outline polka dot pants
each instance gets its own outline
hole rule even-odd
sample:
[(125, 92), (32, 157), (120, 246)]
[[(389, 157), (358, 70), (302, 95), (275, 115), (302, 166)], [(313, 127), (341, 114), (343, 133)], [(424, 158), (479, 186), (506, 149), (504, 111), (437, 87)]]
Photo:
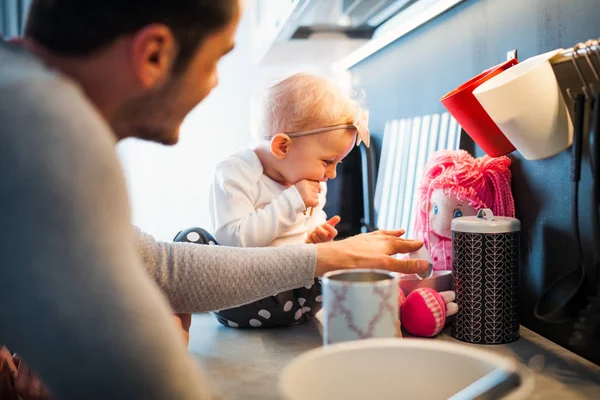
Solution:
[[(317, 278), (311, 285), (283, 292), (242, 306), (224, 310), (220, 310), (213, 313), (221, 324), (234, 328), (257, 328), (262, 327), (266, 328), (288, 326), (311, 320), (322, 307), (321, 284)], [(216, 240), (206, 230), (199, 228), (191, 228), (177, 233), (174, 241), (193, 243), (204, 245), (217, 245)]]

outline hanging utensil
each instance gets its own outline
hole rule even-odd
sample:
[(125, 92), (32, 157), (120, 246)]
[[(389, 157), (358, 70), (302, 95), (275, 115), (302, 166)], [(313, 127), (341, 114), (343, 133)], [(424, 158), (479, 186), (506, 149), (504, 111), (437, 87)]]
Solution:
[(593, 111), (593, 115), (591, 127), (589, 135), (590, 159), (592, 174), (592, 217), (594, 240), (593, 252), (594, 258), (593, 270), (595, 271), (595, 284), (596, 292), (595, 296), (590, 297), (587, 306), (580, 313), (574, 325), (572, 333), (569, 340), (569, 345), (582, 352), (586, 351), (586, 356), (594, 362), (598, 363), (600, 359), (600, 344), (597, 339), (600, 334), (600, 281), (597, 279), (600, 272), (600, 222), (599, 218), (600, 186), (598, 179), (600, 179), (600, 92), (596, 94)]
[[(593, 247), (594, 251), (594, 286), (598, 286), (600, 282), (598, 279), (600, 272), (600, 184), (598, 181), (600, 178), (600, 90), (595, 94), (595, 98), (592, 108), (592, 121), (588, 139), (589, 143), (590, 163), (592, 175), (592, 219), (594, 239), (594, 243)], [(588, 61), (598, 83), (600, 84), (600, 72), (595, 69), (594, 65), (588, 57)], [(600, 61), (600, 54), (596, 49), (596, 54)]]
[(585, 304), (585, 293), (581, 290), (585, 280), (585, 270), (583, 266), (583, 257), (579, 229), (578, 205), (579, 195), (579, 186), (581, 165), (586, 98), (585, 94), (579, 94), (576, 99), (575, 108), (575, 127), (572, 150), (572, 162), (571, 179), (573, 183), (573, 226), (577, 255), (577, 267), (559, 278), (545, 291), (535, 307), (534, 313), (537, 318), (550, 323), (561, 323), (569, 321)]

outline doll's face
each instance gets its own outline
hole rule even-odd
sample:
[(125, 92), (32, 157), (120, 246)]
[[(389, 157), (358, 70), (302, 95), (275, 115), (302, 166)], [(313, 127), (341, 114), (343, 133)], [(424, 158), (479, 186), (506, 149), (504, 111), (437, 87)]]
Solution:
[(452, 219), (464, 216), (474, 216), (477, 214), (476, 210), (467, 203), (458, 200), (455, 195), (446, 196), (441, 189), (436, 189), (432, 194), (429, 206), (429, 213), (430, 229), (437, 235), (451, 240), (451, 225)]

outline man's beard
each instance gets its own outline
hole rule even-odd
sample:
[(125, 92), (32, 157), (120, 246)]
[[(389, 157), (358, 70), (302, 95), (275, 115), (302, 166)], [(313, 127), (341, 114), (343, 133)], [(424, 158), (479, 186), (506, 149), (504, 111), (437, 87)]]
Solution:
[(146, 123), (136, 123), (134, 120), (130, 119), (125, 121), (116, 121), (111, 124), (116, 135), (119, 140), (127, 138), (135, 138), (158, 143), (165, 145), (175, 145), (178, 141), (178, 127), (172, 128), (170, 129), (165, 126), (158, 126)]
[(116, 135), (120, 139), (132, 137), (159, 143), (166, 145), (172, 145), (177, 143), (179, 135), (179, 128), (183, 118), (173, 114), (177, 108), (177, 104), (175, 87), (171, 84), (164, 87), (153, 92), (144, 94), (137, 98), (131, 100), (122, 106), (113, 116), (111, 120), (111, 125)]
[(179, 127), (172, 129), (159, 129), (154, 127), (144, 126), (138, 126), (133, 128), (134, 136), (141, 139), (154, 142), (165, 145), (173, 145), (177, 144), (179, 137)]

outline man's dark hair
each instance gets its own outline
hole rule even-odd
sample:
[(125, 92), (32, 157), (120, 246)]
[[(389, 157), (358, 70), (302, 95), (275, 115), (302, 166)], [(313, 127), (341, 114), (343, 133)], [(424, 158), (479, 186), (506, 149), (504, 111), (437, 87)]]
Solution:
[(60, 55), (81, 56), (90, 54), (112, 43), (121, 36), (134, 32), (150, 24), (157, 23), (165, 24), (171, 29), (178, 43), (179, 53), (174, 68), (177, 72), (184, 69), (195, 51), (208, 36), (226, 26), (230, 22), (238, 3), (236, 0), (33, 0), (29, 13), (25, 29), (25, 36), (34, 40), (48, 49)]

